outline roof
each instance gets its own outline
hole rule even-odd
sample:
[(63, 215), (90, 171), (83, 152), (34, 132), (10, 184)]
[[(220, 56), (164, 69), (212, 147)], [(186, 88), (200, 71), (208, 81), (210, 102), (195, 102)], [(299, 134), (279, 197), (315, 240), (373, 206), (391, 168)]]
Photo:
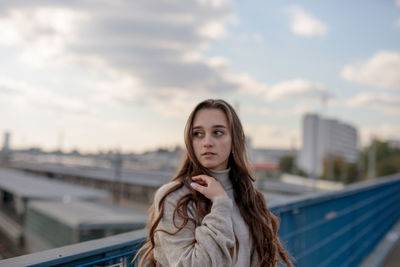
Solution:
[(255, 184), (257, 188), (263, 191), (279, 193), (287, 195), (296, 195), (307, 194), (315, 191), (313, 190), (315, 189), (302, 185), (284, 183), (278, 180), (272, 180), (258, 179), (260, 180), (256, 180)]
[(89, 188), (60, 181), (51, 180), (47, 178), (42, 178), (36, 175), (25, 173), (21, 171), (13, 170), (4, 168), (0, 168), (0, 190), (7, 191), (22, 198), (31, 199), (47, 199), (67, 201), (75, 199), (96, 199), (108, 197), (110, 195), (107, 191)]
[(120, 227), (132, 227), (139, 228), (144, 227), (147, 217), (145, 213), (125, 208), (112, 204), (99, 202), (79, 201), (73, 201), (66, 203), (60, 202), (38, 201), (31, 201), (28, 206), (28, 210), (35, 210), (74, 228), (91, 228), (95, 227), (104, 228), (108, 228), (117, 226)]
[[(12, 162), (11, 165), (16, 168), (45, 172), (46, 171), (58, 174), (89, 178), (90, 179), (110, 181), (112, 182), (116, 180), (115, 169), (111, 168), (97, 167), (91, 167), (69, 166), (58, 164), (45, 163), (39, 164), (24, 162)], [(148, 170), (136, 170), (121, 168), (121, 182), (129, 184), (136, 184), (144, 186), (158, 187), (168, 182), (172, 178), (173, 174), (168, 172)]]

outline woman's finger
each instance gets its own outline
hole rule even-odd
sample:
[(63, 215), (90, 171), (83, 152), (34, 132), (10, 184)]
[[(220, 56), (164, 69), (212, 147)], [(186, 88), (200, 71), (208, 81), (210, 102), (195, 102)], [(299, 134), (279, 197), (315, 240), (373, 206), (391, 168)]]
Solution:
[(205, 189), (207, 188), (197, 183), (193, 182), (190, 185), (193, 189), (199, 192), (204, 195), (205, 195)]
[(207, 184), (212, 183), (210, 182), (215, 181), (215, 178), (205, 175), (200, 175), (192, 177), (192, 180), (195, 180), (196, 182), (203, 181)]
[(192, 180), (193, 181), (197, 183), (202, 185), (206, 186), (210, 183), (205, 179), (204, 179), (201, 177), (193, 177)]
[(227, 196), (227, 194), (221, 185), (215, 178), (205, 175), (200, 175), (192, 177), (192, 181), (193, 181), (190, 185), (193, 189), (199, 192), (205, 196), (206, 197), (212, 200), (215, 196)]

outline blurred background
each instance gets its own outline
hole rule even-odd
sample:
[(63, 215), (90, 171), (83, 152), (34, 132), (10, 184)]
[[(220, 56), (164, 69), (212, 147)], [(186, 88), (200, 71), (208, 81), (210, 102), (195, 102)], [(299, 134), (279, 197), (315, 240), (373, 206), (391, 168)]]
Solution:
[[(263, 191), (270, 205), (276, 205), (317, 192), (339, 191), (354, 183), (370, 182), (400, 172), (400, 1), (358, 0), (348, 2), (199, 0), (195, 1), (47, 1), (4, 0), (0, 2), (0, 178), (1, 206), (0, 211), (0, 254), (5, 258), (143, 228), (154, 191), (174, 175), (184, 154), (183, 129), (189, 113), (198, 102), (208, 98), (221, 98), (231, 103), (237, 110), (244, 126), (251, 165), (257, 177), (256, 186)], [(54, 229), (54, 235), (45, 232)]]

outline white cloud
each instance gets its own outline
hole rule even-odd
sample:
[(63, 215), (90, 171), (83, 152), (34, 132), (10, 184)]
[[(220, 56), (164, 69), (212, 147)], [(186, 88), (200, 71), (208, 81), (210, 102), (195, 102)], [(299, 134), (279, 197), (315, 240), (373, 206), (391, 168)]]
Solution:
[(258, 147), (281, 148), (290, 148), (293, 144), (294, 140), (295, 142), (300, 140), (300, 130), (296, 128), (297, 129), (285, 129), (280, 126), (274, 125), (244, 124), (245, 135), (251, 138), (251, 142), (253, 147)]
[(307, 99), (315, 99), (319, 100), (323, 99), (329, 99), (334, 96), (320, 83), (313, 82), (303, 79), (294, 79), (296, 80), (284, 81), (274, 85), (267, 91), (266, 96), (267, 101), (286, 100), (295, 100), (300, 98)]
[(243, 110), (243, 113), (251, 115), (264, 116), (264, 117), (273, 116), (284, 116), (289, 114), (287, 113), (291, 113), (290, 111), (286, 110), (283, 111), (267, 107), (261, 107), (249, 106), (245, 106)]
[(88, 101), (91, 101), (102, 104), (113, 104), (130, 103), (135, 102), (135, 99), (140, 98), (141, 94), (147, 90), (143, 83), (139, 78), (124, 72), (116, 72), (111, 69), (103, 68), (99, 67), (98, 76), (82, 79), (81, 84), (84, 88), (87, 88), (90, 93)]
[(64, 53), (67, 45), (75, 40), (74, 32), (79, 21), (87, 17), (82, 12), (72, 11), (66, 8), (46, 8), (40, 7), (32, 9), (10, 9), (4, 13), (4, 16), (0, 18), (0, 44), (19, 47), (22, 51), (19, 56), (23, 63), (38, 67), (42, 67), (47, 64), (54, 64), (54, 60), (59, 61), (66, 57)]
[(308, 36), (323, 36), (327, 34), (328, 28), (326, 24), (316, 18), (301, 8), (299, 7), (293, 7), (289, 10), (292, 15), (291, 28), (292, 32), (297, 35)]
[(226, 75), (227, 79), (231, 81), (235, 84), (238, 84), (239, 88), (238, 94), (250, 95), (258, 95), (263, 93), (268, 90), (268, 85), (264, 83), (260, 82), (257, 81), (248, 74), (244, 73), (236, 74), (227, 73)]
[(227, 34), (224, 24), (218, 21), (213, 21), (215, 22), (208, 22), (199, 28), (198, 31), (199, 35), (200, 35), (207, 38), (214, 39), (223, 39)]
[(160, 92), (155, 95), (149, 100), (152, 107), (165, 117), (170, 118), (177, 118), (183, 121), (187, 118), (191, 111), (198, 102), (194, 100), (190, 97), (190, 92), (182, 91), (178, 89), (169, 88), (169, 90), (165, 90), (164, 92)]
[(228, 4), (229, 0), (198, 0), (199, 3), (203, 5), (210, 5), (214, 7), (218, 7)]
[(20, 58), (27, 64), (38, 67), (53, 67), (57, 62), (59, 67), (81, 66), (85, 64), (88, 68), (97, 67), (99, 62), (106, 71), (113, 69), (117, 72), (127, 73), (140, 80), (145, 90), (158, 91), (167, 88), (178, 88), (184, 91), (197, 90), (213, 92), (238, 90), (239, 85), (226, 80), (227, 75), (222, 75), (219, 69), (210, 64), (207, 58), (201, 57), (194, 61), (181, 60), (188, 54), (201, 54), (203, 48), (209, 44), (210, 40), (221, 38), (227, 35), (226, 25), (234, 19), (232, 3), (224, 0), (208, 0), (184, 2), (134, 1), (120, 1), (102, 2), (93, 10), (91, 1), (72, 2), (68, 1), (58, 1), (46, 8), (47, 1), (19, 3), (11, 1), (2, 4), (2, 12), (0, 16), (0, 44), (18, 46), (20, 50)]
[[(184, 54), (182, 60), (185, 62), (189, 62), (193, 63), (200, 62), (207, 64), (209, 68), (213, 70), (214, 73), (219, 74), (215, 77), (208, 77), (201, 83), (199, 88), (194, 84), (192, 88), (193, 89), (199, 89), (199, 91), (205, 91), (201, 86), (207, 85), (207, 87), (216, 89), (219, 88), (219, 90), (209, 90), (209, 92), (223, 93), (236, 91), (239, 93), (256, 95), (265, 92), (268, 88), (267, 84), (257, 81), (248, 74), (246, 73), (232, 73), (229, 68), (230, 64), (229, 59), (222, 57), (216, 57), (206, 58), (199, 53), (188, 53)], [(221, 81), (223, 81), (226, 88), (220, 85)], [(218, 79), (214, 79), (218, 77)]]
[(400, 115), (400, 95), (395, 95), (384, 93), (363, 93), (358, 95), (347, 101), (348, 106), (353, 107), (371, 107), (381, 111), (388, 114)]
[(30, 106), (35, 108), (49, 110), (51, 111), (81, 114), (85, 113), (88, 114), (93, 112), (83, 100), (60, 95), (52, 91), (42, 87), (37, 87), (21, 81), (15, 81), (5, 77), (0, 77), (0, 91), (4, 96), (4, 101), (6, 101), (8, 105), (14, 105), (14, 107), (23, 106)]
[(400, 89), (400, 52), (383, 51), (378, 52), (370, 58), (362, 62), (346, 66), (342, 71), (341, 75), (345, 80), (355, 82), (362, 84), (367, 85), (378, 88), (385, 89)]
[(284, 118), (296, 116), (302, 116), (304, 113), (317, 112), (316, 109), (319, 107), (301, 106), (296, 106), (290, 109), (277, 109), (275, 108), (263, 107), (247, 106), (243, 109), (243, 113), (250, 115), (253, 115), (267, 117), (279, 117)]

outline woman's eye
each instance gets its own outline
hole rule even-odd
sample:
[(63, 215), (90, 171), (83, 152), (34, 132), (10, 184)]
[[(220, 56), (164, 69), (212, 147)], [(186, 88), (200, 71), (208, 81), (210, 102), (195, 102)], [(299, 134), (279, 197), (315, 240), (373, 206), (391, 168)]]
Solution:
[(200, 132), (193, 132), (193, 136), (197, 137), (201, 137), (202, 135), (202, 133)]
[(215, 135), (220, 136), (224, 134), (224, 132), (219, 130), (217, 130), (213, 133), (215, 133)]

